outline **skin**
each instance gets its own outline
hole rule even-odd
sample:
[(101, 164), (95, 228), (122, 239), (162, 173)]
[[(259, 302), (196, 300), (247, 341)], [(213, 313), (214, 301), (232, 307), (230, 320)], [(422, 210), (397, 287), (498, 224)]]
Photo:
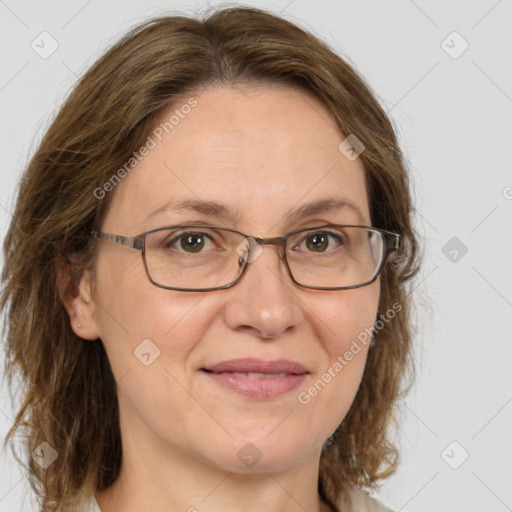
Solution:
[[(359, 333), (375, 323), (381, 283), (350, 290), (326, 291), (302, 288), (292, 283), (276, 246), (263, 246), (263, 251), (249, 266), (241, 281), (232, 288), (210, 292), (185, 292), (158, 288), (147, 279), (140, 252), (99, 240), (93, 271), (82, 276), (80, 294), (66, 302), (74, 331), (84, 339), (102, 338), (117, 382), (124, 461), (119, 479), (107, 490), (95, 493), (102, 512), (170, 511), (325, 511), (317, 491), (318, 472), (321, 447), (345, 417), (361, 381), (368, 349), (366, 345), (308, 404), (298, 403), (297, 394), (309, 388), (350, 346)], [(326, 108), (310, 95), (291, 88), (263, 86), (208, 88), (192, 95), (198, 103), (116, 188), (101, 231), (130, 236), (155, 227), (197, 221), (231, 227), (253, 236), (278, 237), (292, 230), (330, 223), (371, 225), (363, 165), (359, 159), (350, 161), (337, 149), (343, 138)], [(224, 360), (249, 356), (264, 360), (286, 359), (302, 363), (310, 373), (300, 388), (268, 400), (246, 398), (211, 381), (198, 369)], [(150, 214), (172, 200), (195, 199), (219, 201), (241, 212), (239, 221), (191, 212)], [(358, 206), (363, 218), (348, 208), (313, 215), (291, 224), (285, 216), (305, 203), (330, 197), (343, 198)], [(160, 350), (160, 355), (149, 367), (142, 364), (132, 353), (148, 337)], [(256, 465), (248, 469), (236, 455), (248, 441), (263, 455)], [(168, 120), (176, 105), (161, 115)]]

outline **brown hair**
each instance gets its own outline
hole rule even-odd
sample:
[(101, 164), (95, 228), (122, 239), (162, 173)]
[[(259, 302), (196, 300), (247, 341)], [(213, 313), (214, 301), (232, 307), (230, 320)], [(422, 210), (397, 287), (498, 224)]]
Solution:
[[(400, 234), (404, 244), (398, 260), (386, 266), (381, 277), (381, 293), (378, 314), (383, 314), (398, 302), (403, 309), (375, 335), (375, 345), (370, 348), (362, 381), (352, 406), (330, 442), (325, 447), (320, 460), (319, 492), (328, 503), (334, 503), (347, 485), (372, 488), (395, 471), (399, 453), (388, 437), (395, 418), (395, 404), (413, 381), (409, 281), (418, 270), (418, 251), (411, 219), (412, 208), (406, 167), (392, 124), (366, 84), (353, 68), (319, 39), (290, 22), (262, 10), (238, 7), (218, 10), (202, 20), (179, 16), (163, 16), (135, 27), (92, 66), (76, 86), (50, 126), (22, 178), (13, 218), (4, 243), (3, 291), (0, 303), (6, 317), (4, 332), (6, 340), (6, 373), (11, 387), (15, 376), (21, 377), (23, 400), (6, 440), (14, 441), (14, 433), (24, 434), (29, 480), (47, 510), (63, 511), (82, 494), (109, 487), (118, 477), (122, 461), (116, 384), (101, 340), (85, 341), (74, 334), (57, 286), (57, 261), (62, 258), (73, 264), (75, 278), (89, 265), (95, 252), (90, 233), (100, 227), (112, 194), (98, 201), (94, 193), (143, 145), (162, 110), (189, 94), (209, 85), (259, 84), (295, 86), (319, 99), (331, 113), (343, 135), (354, 134), (366, 147), (359, 157), (365, 166), (372, 225)], [(44, 469), (28, 455), (45, 440), (58, 452), (58, 462)]]

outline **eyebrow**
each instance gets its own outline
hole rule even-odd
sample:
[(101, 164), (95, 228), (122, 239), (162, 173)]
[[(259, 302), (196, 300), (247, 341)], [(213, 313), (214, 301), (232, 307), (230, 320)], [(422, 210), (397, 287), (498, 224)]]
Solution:
[[(238, 209), (233, 209), (224, 204), (213, 201), (206, 201), (194, 199), (188, 199), (180, 201), (168, 203), (150, 214), (149, 218), (163, 212), (170, 213), (179, 213), (192, 212), (221, 218), (241, 222), (242, 216)], [(361, 209), (355, 204), (345, 199), (333, 198), (328, 198), (303, 204), (301, 207), (285, 215), (284, 218), (290, 222), (295, 222), (320, 213), (326, 213), (343, 209), (350, 209), (358, 216), (358, 220), (364, 224), (366, 221)]]

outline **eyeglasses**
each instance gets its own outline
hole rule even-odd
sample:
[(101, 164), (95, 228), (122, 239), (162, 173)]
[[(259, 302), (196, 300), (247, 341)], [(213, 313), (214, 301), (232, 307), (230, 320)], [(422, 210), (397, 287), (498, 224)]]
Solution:
[(241, 278), (248, 264), (254, 261), (263, 250), (261, 245), (278, 245), (281, 249), (281, 257), (293, 282), (302, 287), (325, 290), (338, 290), (362, 287), (375, 281), (392, 253), (400, 249), (400, 235), (372, 227), (349, 225), (323, 225), (319, 227), (296, 230), (282, 237), (264, 238), (249, 236), (233, 229), (209, 225), (194, 225), (188, 224), (156, 228), (132, 237), (92, 231), (92, 237), (141, 251), (145, 269), (150, 281), (156, 286), (168, 289), (186, 291), (210, 291), (228, 288), (236, 284)]

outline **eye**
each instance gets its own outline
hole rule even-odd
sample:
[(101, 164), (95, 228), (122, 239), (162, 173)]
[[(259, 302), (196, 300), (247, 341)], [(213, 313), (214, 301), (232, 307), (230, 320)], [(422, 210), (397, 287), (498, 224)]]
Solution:
[(340, 245), (344, 245), (344, 241), (342, 235), (335, 233), (324, 231), (318, 231), (314, 232), (307, 234), (303, 241), (299, 246), (299, 250), (306, 250), (309, 252), (321, 253), (333, 250)]
[(181, 252), (194, 253), (204, 252), (203, 249), (214, 248), (214, 242), (212, 237), (206, 233), (202, 232), (186, 232), (174, 237), (163, 245), (167, 248), (171, 248), (176, 249)]

